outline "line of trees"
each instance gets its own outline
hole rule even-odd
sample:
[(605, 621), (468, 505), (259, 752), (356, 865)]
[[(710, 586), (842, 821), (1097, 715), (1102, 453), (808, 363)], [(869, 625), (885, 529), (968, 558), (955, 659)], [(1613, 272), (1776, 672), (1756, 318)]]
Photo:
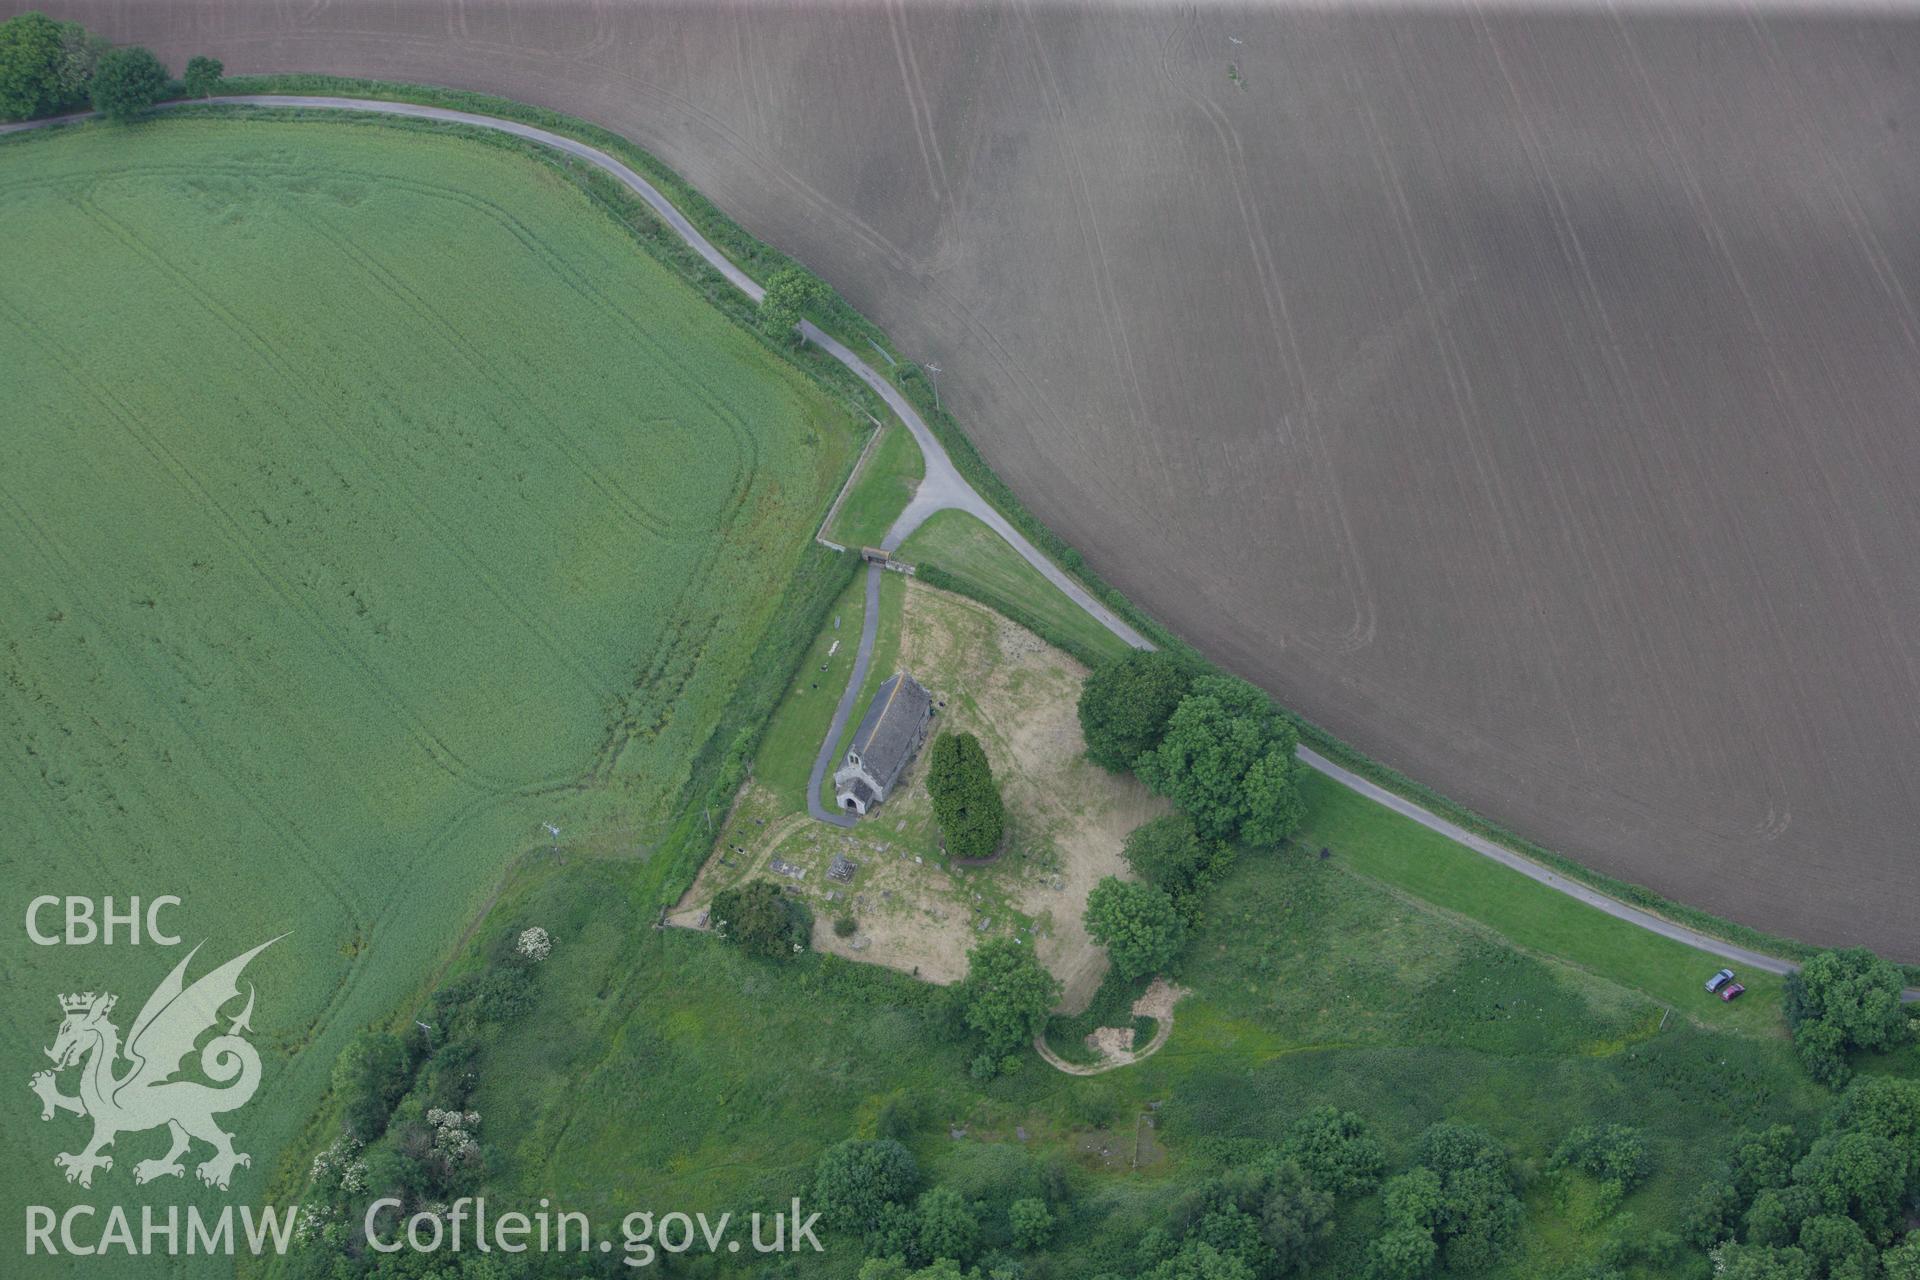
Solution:
[[(1328, 1246), (1347, 1207), (1371, 1195), (1372, 1240), (1342, 1268), (1358, 1280), (1416, 1280), (1483, 1273), (1514, 1261), (1524, 1230), (1521, 1172), (1502, 1143), (1483, 1129), (1455, 1121), (1434, 1123), (1419, 1136), (1406, 1166), (1389, 1178), (1386, 1150), (1359, 1116), (1327, 1105), (1295, 1118), (1277, 1141), (1207, 1138), (1194, 1151), (1218, 1170), (1169, 1194), (1163, 1216), (1138, 1236), (1099, 1230), (1083, 1263), (1096, 1280), (1287, 1280), (1334, 1265)], [(985, 1195), (977, 1185), (929, 1186), (900, 1138), (909, 1131), (889, 1123), (892, 1107), (882, 1113), (879, 1138), (844, 1141), (826, 1151), (817, 1163), (813, 1198), (831, 1227), (863, 1239), (867, 1258), (860, 1280), (999, 1280), (1025, 1275), (1023, 1255), (1043, 1249), (1062, 1234), (1077, 1235), (1072, 1192), (1062, 1166), (1037, 1184), (1004, 1177)], [(1723, 1239), (1705, 1240), (1738, 1280), (1915, 1280), (1916, 1273), (1900, 1269), (1920, 1245), (1894, 1244), (1871, 1255), (1850, 1247), (1854, 1235), (1813, 1212), (1790, 1233), (1798, 1253), (1819, 1259), (1809, 1270), (1752, 1270), (1755, 1261), (1798, 1263), (1779, 1249)], [(1588, 1124), (1571, 1129), (1546, 1165), (1549, 1173), (1574, 1169), (1601, 1183), (1604, 1217), (1653, 1171), (1646, 1138), (1632, 1126)], [(1625, 1215), (1593, 1264), (1566, 1277), (1615, 1278), (1667, 1269), (1678, 1259), (1681, 1241), (1671, 1234), (1637, 1229)], [(1846, 1126), (1909, 1134), (1920, 1131), (1920, 1112), (1901, 1089), (1857, 1095)], [(1744, 1195), (1793, 1179), (1794, 1160), (1772, 1133), (1759, 1142), (1760, 1157), (1738, 1156)], [(1032, 1168), (1024, 1151), (1001, 1158)], [(1850, 1270), (1845, 1259), (1857, 1256), (1872, 1264)], [(1822, 1177), (1846, 1164), (1828, 1161)]]
[(1077, 709), (1089, 759), (1113, 772), (1131, 768), (1151, 792), (1173, 799), (1179, 809), (1130, 833), (1122, 851), (1138, 882), (1105, 877), (1088, 898), (1085, 922), (1090, 936), (1107, 948), (1115, 972), (1126, 981), (1167, 969), (1179, 951), (1208, 891), (1232, 866), (1236, 847), (1277, 848), (1296, 830), (1304, 816), (1297, 732), (1262, 691), (1245, 681), (1222, 675), (1196, 675), (1166, 652), (1134, 650), (1100, 665), (1084, 682)]
[(331, 1086), (341, 1112), (340, 1133), (312, 1165), (299, 1216), (299, 1238), (306, 1247), (290, 1256), (290, 1275), (336, 1280), (375, 1272), (377, 1259), (365, 1251), (363, 1217), (373, 1200), (397, 1196), (404, 1204), (400, 1216), (480, 1190), (496, 1154), (482, 1139), (482, 1117), (472, 1107), (482, 1046), (533, 1008), (540, 966), (551, 952), (551, 942), (541, 930), (542, 947), (524, 946), (528, 932), (510, 928), (494, 938), (484, 966), (439, 988), (404, 1033), (374, 1028), (361, 1032), (335, 1061)]
[[(816, 1163), (811, 1202), (830, 1229), (861, 1239), (866, 1257), (858, 1280), (1014, 1280), (1026, 1274), (1024, 1256), (1045, 1248), (1072, 1225), (1076, 1207), (1070, 1171), (1059, 1161), (1041, 1164), (1014, 1148), (976, 1166), (957, 1184), (928, 1184), (908, 1149), (893, 1137), (845, 1140), (824, 1151)], [(1296, 1119), (1281, 1141), (1247, 1150), (1225, 1171), (1173, 1197), (1162, 1220), (1131, 1245), (1110, 1238), (1099, 1244), (1098, 1280), (1113, 1280), (1121, 1274), (1155, 1280), (1280, 1280), (1302, 1274), (1321, 1259), (1340, 1205), (1375, 1188), (1385, 1167), (1385, 1152), (1357, 1116), (1327, 1106)]]
[[(18, 121), (91, 108), (120, 123), (139, 117), (165, 96), (172, 84), (166, 67), (150, 50), (138, 45), (116, 46), (76, 22), (58, 22), (37, 11), (24, 12), (0, 24), (0, 118)], [(188, 96), (210, 96), (224, 72), (219, 60), (198, 55), (188, 61), (182, 89)]]

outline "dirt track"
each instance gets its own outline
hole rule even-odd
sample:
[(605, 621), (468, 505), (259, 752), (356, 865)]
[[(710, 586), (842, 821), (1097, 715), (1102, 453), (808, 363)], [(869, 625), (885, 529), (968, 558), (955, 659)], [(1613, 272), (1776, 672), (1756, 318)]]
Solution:
[(1102, 1074), (1140, 1061), (1159, 1051), (1170, 1037), (1174, 1023), (1174, 1007), (1187, 991), (1157, 978), (1131, 1008), (1132, 1015), (1155, 1018), (1157, 1025), (1155, 1033), (1147, 1043), (1137, 1049), (1125, 1046), (1130, 1044), (1131, 1029), (1125, 1033), (1127, 1040), (1114, 1039), (1110, 1043), (1103, 1033), (1111, 1032), (1117, 1038), (1120, 1034), (1117, 1029), (1101, 1028), (1095, 1038), (1100, 1039), (1101, 1063), (1088, 1065), (1071, 1063), (1060, 1057), (1047, 1042), (1044, 1034), (1035, 1037), (1033, 1044), (1038, 1055), (1051, 1066), (1066, 1074), (1084, 1076)]
[(753, 230), (805, 258), (910, 347), (944, 364), (942, 389), (999, 471), (1105, 574), (1215, 655), (1388, 762), (1571, 855), (1755, 925), (1920, 959), (1910, 903), (1920, 899), (1920, 755), (1913, 751), (1920, 678), (1916, 403), (1920, 403), (1920, 164), (1913, 146), (1920, 24), (1898, 19), (1139, 11), (1096, 18), (1071, 10), (656, 11), (570, 6), (219, 3), (46, 5), (118, 36), (150, 40), (176, 68), (189, 52), (215, 52), (234, 70), (326, 70), (469, 85), (579, 113), (651, 147)]

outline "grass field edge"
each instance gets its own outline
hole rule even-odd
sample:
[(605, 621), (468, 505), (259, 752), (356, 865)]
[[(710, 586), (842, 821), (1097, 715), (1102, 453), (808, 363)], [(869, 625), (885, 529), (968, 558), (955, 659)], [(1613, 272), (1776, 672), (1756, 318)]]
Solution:
[(874, 429), (869, 433), (862, 448), (858, 453), (814, 535), (815, 541), (824, 545), (842, 550), (849, 549), (843, 544), (829, 538), (833, 526), (850, 496), (860, 483), (869, 460), (876, 451), (885, 433), (885, 428), (876, 421)]

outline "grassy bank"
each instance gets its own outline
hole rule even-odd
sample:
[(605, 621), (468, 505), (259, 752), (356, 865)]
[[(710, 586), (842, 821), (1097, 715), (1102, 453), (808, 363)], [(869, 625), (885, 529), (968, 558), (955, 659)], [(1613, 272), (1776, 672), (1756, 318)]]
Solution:
[(1048, 581), (998, 534), (968, 513), (952, 510), (937, 512), (902, 544), (897, 557), (918, 566), (922, 581), (977, 599), (1090, 665), (1126, 652), (1128, 646)]
[(877, 545), (904, 510), (924, 475), (924, 460), (910, 433), (896, 422), (886, 427), (861, 466), (846, 499), (827, 528), (826, 537), (853, 550)]
[(769, 719), (752, 761), (755, 781), (772, 791), (786, 811), (804, 812), (806, 783), (837, 703), (851, 675), (865, 614), (865, 576), (850, 553), (848, 582), (823, 617), (798, 662), (794, 676)]
[(1350, 791), (1322, 775), (1309, 773), (1303, 784), (1309, 821), (1295, 842), (1304, 857), (1327, 847), (1332, 862), (1412, 895), (1427, 904), (1482, 923), (1524, 951), (1550, 957), (1634, 989), (1708, 1026), (1768, 1035), (1784, 1035), (1781, 1008), (1782, 978), (1756, 971), (1740, 972), (1748, 993), (1730, 1005), (1704, 992), (1703, 982), (1723, 964), (1718, 959), (1591, 908), (1566, 895), (1512, 871)]

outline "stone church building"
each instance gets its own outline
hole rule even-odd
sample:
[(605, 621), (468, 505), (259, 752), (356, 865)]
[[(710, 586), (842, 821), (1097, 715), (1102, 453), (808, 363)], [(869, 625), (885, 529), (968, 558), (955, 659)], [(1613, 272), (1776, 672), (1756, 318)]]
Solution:
[(863, 816), (884, 801), (925, 740), (934, 713), (931, 695), (909, 673), (896, 673), (879, 688), (855, 734), (843, 764), (834, 775), (837, 806)]

